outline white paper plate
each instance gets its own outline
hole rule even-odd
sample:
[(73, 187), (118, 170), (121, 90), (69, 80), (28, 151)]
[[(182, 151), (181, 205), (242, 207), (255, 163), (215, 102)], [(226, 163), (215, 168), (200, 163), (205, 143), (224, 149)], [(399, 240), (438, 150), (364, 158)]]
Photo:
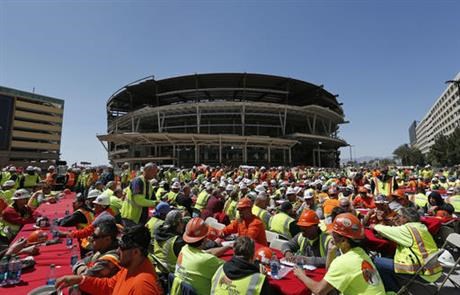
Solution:
[(234, 241), (224, 241), (220, 244), (222, 244), (222, 246), (233, 246), (234, 245)]

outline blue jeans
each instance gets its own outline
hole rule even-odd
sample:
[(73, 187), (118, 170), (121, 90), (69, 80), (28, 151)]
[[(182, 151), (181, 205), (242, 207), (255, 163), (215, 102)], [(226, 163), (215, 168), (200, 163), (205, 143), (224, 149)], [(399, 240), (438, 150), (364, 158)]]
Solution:
[[(389, 258), (381, 257), (374, 257), (374, 263), (381, 277), (386, 291), (391, 291), (398, 292), (402, 286), (399, 281), (398, 278), (402, 280), (409, 280), (414, 275), (406, 274), (396, 274), (394, 271), (394, 260)], [(418, 281), (425, 282), (419, 275), (416, 279)]]

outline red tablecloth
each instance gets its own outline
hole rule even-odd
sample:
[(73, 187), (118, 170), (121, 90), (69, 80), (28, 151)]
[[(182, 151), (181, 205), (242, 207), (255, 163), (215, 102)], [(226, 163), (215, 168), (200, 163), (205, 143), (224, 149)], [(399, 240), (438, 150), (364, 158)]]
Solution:
[(380, 237), (377, 237), (371, 229), (365, 229), (365, 244), (366, 248), (370, 250), (379, 252), (385, 255), (386, 256), (394, 256), (396, 249), (396, 243)]
[[(4, 291), (11, 289), (12, 294), (26, 294), (30, 291), (38, 287), (45, 285), (48, 276), (51, 263), (56, 265), (56, 278), (66, 275), (72, 274), (71, 265), (70, 267), (71, 250), (66, 247), (65, 239), (61, 239), (61, 243), (47, 246), (44, 245), (40, 246), (40, 254), (34, 257), (36, 263), (33, 269), (26, 270), (22, 275), (21, 280), (23, 281), (18, 285), (4, 287)], [(66, 196), (54, 204), (43, 203), (37, 210), (43, 215), (47, 216), (51, 219), (54, 218), (54, 214), (57, 213), (58, 218), (63, 217), (68, 208), (72, 209), (72, 203), (75, 197), (74, 193)], [(27, 238), (35, 229), (32, 224), (26, 224), (18, 234), (15, 239), (16, 240), (22, 237)], [(74, 238), (73, 244), (78, 245), (78, 241)], [(51, 238), (51, 233), (49, 233), (49, 237)]]
[(420, 219), (421, 222), (427, 226), (428, 230), (433, 236), (437, 234), (442, 225), (442, 220), (437, 218), (433, 216), (422, 216)]
[[(269, 284), (274, 288), (276, 292), (280, 294), (293, 295), (306, 295), (311, 294), (310, 290), (294, 275), (293, 271), (291, 271), (283, 278), (279, 280), (272, 279), (268, 276), (267, 276)], [(325, 276), (326, 270), (325, 268), (319, 268), (313, 271), (306, 271), (307, 276), (311, 278), (316, 281), (319, 281)], [(231, 249), (226, 252), (220, 258), (226, 261), (229, 261), (233, 255), (233, 249)], [(282, 253), (276, 249), (272, 249), (279, 259), (283, 257)], [(259, 244), (256, 244), (256, 250), (263, 246)]]

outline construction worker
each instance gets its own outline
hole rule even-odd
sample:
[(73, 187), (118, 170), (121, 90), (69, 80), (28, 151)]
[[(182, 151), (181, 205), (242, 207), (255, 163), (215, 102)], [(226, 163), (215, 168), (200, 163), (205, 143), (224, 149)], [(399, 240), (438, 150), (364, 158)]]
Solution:
[(179, 182), (174, 182), (171, 187), (171, 191), (166, 194), (166, 200), (168, 203), (172, 205), (176, 205), (176, 199), (178, 195), (181, 188), (181, 186)]
[(254, 204), (252, 208), (252, 213), (260, 219), (261, 219), (266, 229), (270, 228), (269, 227), (271, 217), (272, 217), (270, 213), (266, 210), (268, 206), (269, 201), (266, 193), (264, 192), (260, 192), (257, 196)]
[(171, 295), (175, 295), (182, 294), (180, 286), (182, 282), (188, 283), (194, 290), (196, 294), (210, 294), (211, 288), (211, 280), (216, 271), (224, 262), (216, 257), (228, 250), (231, 247), (225, 247), (210, 249), (213, 251), (202, 251), (209, 229), (202, 218), (195, 217), (188, 222), (182, 239), (187, 243), (182, 249), (178, 257), (175, 272), (175, 277), (170, 292)]
[(121, 269), (117, 274), (109, 278), (99, 278), (84, 276), (65, 276), (56, 280), (56, 287), (58, 290), (78, 284), (81, 291), (92, 294), (144, 294), (159, 295), (163, 294), (154, 268), (148, 257), (148, 248), (150, 244), (150, 235), (147, 229), (141, 225), (136, 225), (126, 230), (119, 243), (119, 253)]
[(145, 226), (149, 229), (149, 231), (151, 234), (152, 241), (153, 241), (155, 229), (161, 225), (164, 221), (166, 217), (166, 216), (171, 210), (171, 209), (170, 205), (166, 202), (160, 202), (156, 207), (153, 215), (146, 224)]
[(398, 184), (397, 184), (394, 176), (394, 172), (390, 171), (389, 173), (388, 168), (387, 168), (383, 170), (382, 171), (379, 177), (375, 177), (371, 179), (371, 189), (374, 195), (377, 195), (382, 194), (386, 196), (388, 196), (393, 193), (397, 188), (398, 190)]
[(297, 235), (301, 231), (295, 223), (295, 219), (291, 217), (293, 208), (291, 202), (285, 200), (281, 205), (278, 213), (273, 216), (270, 221), (269, 230), (277, 233), (289, 239)]
[(76, 184), (76, 178), (77, 178), (75, 173), (73, 169), (72, 168), (68, 168), (65, 177), (65, 187), (70, 189), (73, 190)]
[(0, 221), (0, 245), (8, 245), (10, 241), (14, 238), (24, 224), (34, 223), (39, 214), (31, 208), (27, 206), (28, 200), (31, 197), (28, 191), (24, 189), (16, 190), (12, 198), (13, 203), (2, 211), (2, 218)]
[(218, 268), (212, 279), (212, 285), (210, 294), (220, 295), (235, 294), (251, 294), (255, 295), (264, 294), (276, 294), (269, 285), (265, 275), (259, 272), (259, 268), (255, 263), (255, 245), (253, 240), (248, 237), (238, 237), (233, 247), (234, 251), (234, 255), (230, 261), (226, 262)]
[(299, 262), (299, 260), (304, 264), (308, 264), (325, 267), (326, 263), (326, 258), (331, 240), (331, 236), (321, 231), (319, 225), (320, 221), (314, 210), (305, 209), (301, 215), (297, 223), (301, 231), (287, 243), (283, 244), (282, 251), (285, 257), (288, 261)]
[(259, 218), (252, 214), (252, 201), (248, 198), (243, 198), (238, 202), (237, 209), (239, 213), (239, 218), (234, 220), (222, 230), (222, 236), (233, 234), (238, 234), (238, 236), (248, 236), (252, 238), (257, 243), (267, 246), (268, 244), (266, 239), (265, 228), (262, 221)]
[(123, 189), (127, 187), (128, 187), (129, 183), (131, 179), (130, 178), (130, 169), (129, 164), (130, 163), (127, 162), (123, 163), (123, 164), (121, 168), (122, 169), (121, 178), (121, 188)]
[[(379, 274), (371, 259), (359, 245), (359, 241), (364, 240), (364, 230), (358, 218), (350, 213), (342, 213), (335, 218), (332, 224), (330, 231), (335, 245), (343, 254), (335, 258), (330, 265), (324, 278), (318, 282), (306, 276), (304, 270), (298, 267), (294, 267), (294, 273), (308, 288), (314, 294), (327, 294), (334, 289), (343, 294), (354, 294), (385, 295), (385, 289)], [(336, 251), (332, 247), (331, 251)]]
[[(166, 216), (164, 222), (155, 229), (153, 243), (153, 253), (157, 259), (165, 265), (168, 272), (174, 272), (178, 256), (180, 252), (185, 245), (182, 235), (183, 235), (185, 227), (185, 221), (184, 223), (182, 212), (178, 210), (172, 210)], [(158, 272), (162, 272), (162, 270), (157, 268)]]
[(3, 197), (7, 204), (10, 205), (12, 202), (12, 198), (13, 196), (15, 191), (16, 191), (14, 187), (15, 186), (15, 182), (12, 180), (8, 180), (2, 184), (2, 190), (0, 190), (0, 196)]
[(90, 208), (88, 208), (85, 202), (85, 197), (81, 194), (77, 194), (75, 199), (72, 204), (74, 212), (73, 213), (62, 218), (58, 222), (58, 224), (63, 227), (75, 227), (78, 229), (82, 229), (93, 222), (94, 218), (94, 215)]
[(28, 166), (25, 171), (27, 173), (23, 173), (21, 177), (19, 182), (19, 186), (20, 188), (24, 188), (30, 191), (32, 191), (36, 185), (40, 182), (40, 178), (33, 167), (32, 166)]
[(212, 184), (208, 182), (205, 184), (204, 190), (203, 190), (198, 194), (197, 199), (197, 200), (194, 207), (195, 209), (194, 215), (195, 214), (200, 214), (203, 209), (206, 208), (207, 203), (211, 195), (213, 188)]
[(334, 207), (339, 207), (340, 205), (340, 201), (338, 200), (339, 194), (339, 192), (335, 186), (333, 186), (328, 189), (328, 199), (325, 200), (323, 204), (323, 212), (326, 219), (329, 217)]
[(121, 268), (119, 261), (118, 248), (118, 229), (115, 223), (110, 221), (99, 223), (91, 237), (90, 235), (92, 253), (89, 254), (84, 258), (76, 263), (72, 268), (74, 274), (100, 278), (107, 277), (111, 277), (117, 273)]
[(152, 190), (150, 180), (156, 177), (158, 169), (154, 163), (147, 163), (144, 167), (143, 174), (140, 176), (133, 179), (126, 193), (126, 197), (121, 210), (121, 215), (125, 227), (131, 226), (135, 224), (145, 224), (148, 219), (148, 208), (156, 205), (156, 200), (151, 200)]
[[(235, 219), (236, 217), (237, 210), (236, 209), (238, 202), (238, 192), (234, 191), (233, 192), (233, 187), (232, 185), (228, 185), (226, 189), (229, 195), (224, 205), (224, 212), (229, 218), (231, 220)], [(231, 191), (228, 189), (232, 189)]]
[[(426, 226), (420, 222), (420, 216), (415, 208), (403, 208), (398, 211), (398, 217), (396, 220), (396, 226), (374, 225), (371, 226), (378, 234), (396, 243), (397, 247), (394, 258), (376, 257), (374, 261), (384, 282), (386, 290), (396, 292), (400, 289), (401, 285), (398, 281), (398, 277), (404, 279), (409, 279), (427, 260), (429, 256), (438, 250), (436, 244)], [(442, 266), (436, 261), (430, 265), (425, 266), (418, 279), (421, 279), (427, 282), (434, 282), (442, 275)]]
[(357, 208), (372, 209), (376, 207), (373, 196), (371, 195), (367, 189), (363, 186), (358, 188), (358, 193), (359, 195), (354, 198), (353, 201), (353, 207)]
[(455, 188), (454, 190), (454, 194), (447, 199), (447, 202), (451, 204), (453, 206), (456, 213), (460, 213), (460, 188)]
[(46, 177), (45, 179), (46, 183), (52, 187), (57, 184), (56, 183), (57, 173), (55, 171), (55, 166), (51, 165), (48, 168), (48, 172), (46, 173)]

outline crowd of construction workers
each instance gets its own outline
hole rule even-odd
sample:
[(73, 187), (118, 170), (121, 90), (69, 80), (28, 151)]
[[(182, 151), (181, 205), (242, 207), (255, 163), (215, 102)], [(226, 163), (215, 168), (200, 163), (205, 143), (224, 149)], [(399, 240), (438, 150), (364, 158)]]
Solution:
[[(39, 217), (34, 211), (41, 203), (56, 201), (54, 192), (59, 185), (66, 193), (75, 192), (72, 213), (59, 220), (59, 226), (72, 228), (58, 233), (63, 237), (77, 238), (80, 243), (81, 259), (74, 267), (74, 275), (57, 279), (57, 287), (62, 288), (78, 284), (83, 292), (90, 294), (165, 294), (277, 294), (267, 279), (266, 268), (259, 266), (269, 264), (274, 252), (270, 247), (272, 234), (285, 241), (280, 249), (285, 260), (295, 265), (310, 265), (328, 270), (321, 281), (313, 280), (298, 266), (293, 269), (295, 275), (313, 294), (325, 294), (333, 290), (346, 294), (383, 294), (390, 291), (397, 292), (426, 262), (429, 256), (437, 251), (449, 233), (458, 232), (460, 211), (460, 171), (455, 167), (448, 168), (416, 167), (345, 168), (339, 169), (300, 167), (213, 167), (204, 165), (182, 170), (172, 166), (162, 167), (152, 163), (134, 167), (127, 162), (115, 169), (111, 166), (100, 168), (68, 168), (66, 175), (59, 175), (51, 165), (46, 172), (32, 166), (21, 170), (13, 166), (4, 167), (0, 180), (0, 241), (5, 253), (14, 246), (10, 243), (23, 224), (36, 222)], [(365, 231), (396, 246), (395, 253), (389, 254), (367, 247)], [(439, 263), (434, 263), (419, 272), (415, 279), (424, 282), (436, 282), (443, 269)], [(421, 220), (426, 217), (439, 219), (444, 229), (433, 235)], [(233, 250), (233, 257), (227, 262), (218, 257)]]

